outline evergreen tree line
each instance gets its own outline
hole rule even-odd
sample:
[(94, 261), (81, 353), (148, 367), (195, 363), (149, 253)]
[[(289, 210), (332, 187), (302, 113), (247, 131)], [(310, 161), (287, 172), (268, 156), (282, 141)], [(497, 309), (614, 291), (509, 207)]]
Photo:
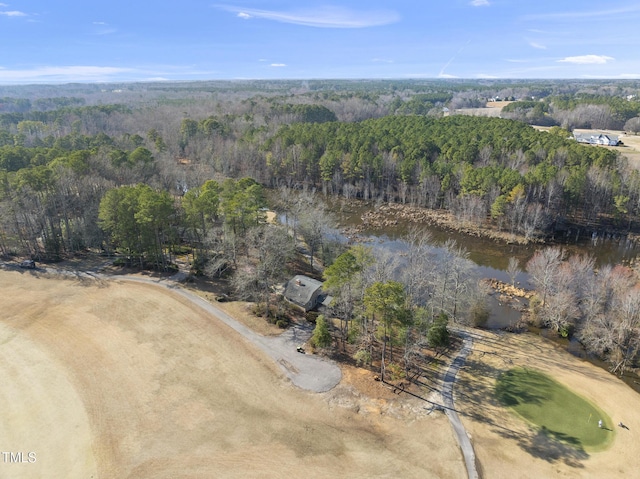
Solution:
[(336, 328), (339, 349), (352, 351), (357, 362), (364, 364), (379, 363), (382, 378), (398, 379), (406, 376), (424, 361), (425, 348), (440, 350), (449, 344), (449, 323), (476, 325), (486, 320), (488, 313), (484, 296), (479, 289), (477, 271), (464, 249), (458, 247), (454, 241), (449, 241), (441, 248), (433, 248), (431, 236), (414, 230), (408, 236), (402, 257), (360, 245), (354, 246), (339, 256), (324, 272), (324, 289), (333, 296), (329, 314), (338, 321)]
[(569, 139), (570, 133), (557, 127), (548, 132), (538, 131), (520, 122), (493, 118), (455, 116), (438, 119), (415, 116), (391, 116), (355, 123), (294, 124), (284, 126), (264, 144), (267, 177), (272, 184), (284, 183), (315, 186), (327, 193), (359, 198), (408, 203), (425, 207), (448, 209), (461, 220), (480, 224), (492, 222), (495, 226), (532, 237), (548, 234), (558, 222), (588, 223), (594, 228), (606, 228), (615, 219), (628, 226), (630, 217), (636, 217), (640, 209), (640, 174), (629, 168), (614, 151), (579, 144)]

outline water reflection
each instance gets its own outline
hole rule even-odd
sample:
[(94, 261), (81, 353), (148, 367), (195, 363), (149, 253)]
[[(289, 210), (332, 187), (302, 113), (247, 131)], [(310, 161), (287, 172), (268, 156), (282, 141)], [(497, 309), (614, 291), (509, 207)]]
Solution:
[[(506, 271), (510, 256), (519, 260), (520, 269), (524, 270), (526, 264), (537, 250), (547, 246), (541, 245), (505, 245), (492, 240), (470, 236), (429, 225), (421, 225), (421, 229), (430, 233), (433, 241), (433, 254), (439, 256), (445, 250), (441, 247), (446, 241), (452, 239), (469, 252), (469, 259), (476, 265), (475, 272), (481, 278), (494, 278), (504, 282), (512, 281)], [(640, 250), (637, 244), (622, 237), (610, 236), (598, 236), (594, 234), (590, 239), (576, 241), (573, 235), (556, 238), (555, 244), (563, 247), (568, 255), (585, 254), (594, 257), (596, 267), (628, 263), (636, 259)], [(401, 253), (406, 250), (406, 244), (402, 239), (416, 225), (399, 219), (397, 225), (374, 229), (365, 230), (362, 234), (366, 242), (376, 248), (385, 249), (393, 253)], [(492, 329), (504, 329), (516, 325), (521, 320), (521, 312), (503, 302), (497, 297), (491, 295), (489, 299), (490, 315), (485, 327)], [(576, 357), (608, 370), (608, 364), (587, 352), (577, 339), (560, 338), (549, 330), (530, 328), (530, 333), (542, 335), (562, 346), (567, 351)], [(338, 207), (335, 201), (332, 209), (340, 218), (341, 227), (352, 227), (362, 225), (361, 215), (373, 207), (364, 203)], [(640, 377), (627, 371), (621, 379), (636, 391), (640, 393)], [(526, 289), (534, 289), (526, 272), (520, 272), (515, 278), (517, 285)]]
[[(527, 245), (505, 244), (481, 237), (475, 237), (430, 225), (419, 225), (421, 229), (427, 231), (432, 235), (434, 246), (441, 246), (448, 240), (452, 239), (469, 252), (469, 258), (480, 266), (489, 268), (493, 270), (506, 271), (510, 256), (519, 259), (522, 268), (538, 249), (546, 247), (542, 245)], [(607, 264), (619, 264), (635, 259), (640, 251), (638, 245), (624, 237), (613, 235), (598, 236), (593, 234), (591, 238), (579, 240), (576, 244), (574, 234), (564, 235), (555, 237), (555, 244), (564, 247), (569, 255), (580, 254), (593, 255), (597, 267)], [(330, 208), (339, 218), (342, 227), (359, 227), (362, 223), (361, 216), (367, 211), (372, 209), (373, 205), (362, 202), (353, 202), (347, 205), (337, 199), (329, 202)], [(362, 234), (374, 239), (381, 237), (391, 239), (403, 238), (414, 224), (399, 218), (396, 225), (366, 230)]]

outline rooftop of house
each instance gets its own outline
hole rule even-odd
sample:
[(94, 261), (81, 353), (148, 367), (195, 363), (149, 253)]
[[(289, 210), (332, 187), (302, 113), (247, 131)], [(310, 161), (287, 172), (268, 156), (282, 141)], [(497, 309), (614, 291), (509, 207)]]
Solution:
[(606, 137), (610, 139), (618, 139), (618, 135), (606, 134), (602, 132), (592, 131), (585, 131), (583, 132), (575, 132), (574, 135), (577, 138), (593, 138)]
[(322, 287), (322, 282), (303, 275), (297, 275), (288, 281), (285, 290), (285, 297), (290, 300), (300, 305), (304, 305), (309, 302), (316, 291)]

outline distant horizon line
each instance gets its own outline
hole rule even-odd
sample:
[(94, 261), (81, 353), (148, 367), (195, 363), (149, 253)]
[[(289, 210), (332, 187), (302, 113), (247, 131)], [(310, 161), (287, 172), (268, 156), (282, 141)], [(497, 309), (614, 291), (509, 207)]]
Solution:
[(9, 82), (5, 83), (0, 80), (0, 87), (35, 86), (93, 85), (130, 84), (142, 84), (151, 83), (156, 84), (189, 83), (223, 82), (223, 83), (242, 82), (323, 82), (331, 81), (338, 82), (386, 82), (390, 81), (407, 82), (415, 82), (424, 81), (448, 83), (467, 82), (479, 83), (510, 82), (554, 82), (567, 81), (590, 82), (640, 82), (640, 78), (621, 78), (617, 77), (605, 78), (566, 77), (550, 78), (538, 78), (534, 77), (526, 78), (515, 77), (495, 78), (460, 77), (450, 78), (443, 78), (437, 77), (381, 77), (325, 78), (321, 77), (297, 78), (221, 78), (199, 79), (149, 79), (127, 80), (101, 80), (49, 81)]

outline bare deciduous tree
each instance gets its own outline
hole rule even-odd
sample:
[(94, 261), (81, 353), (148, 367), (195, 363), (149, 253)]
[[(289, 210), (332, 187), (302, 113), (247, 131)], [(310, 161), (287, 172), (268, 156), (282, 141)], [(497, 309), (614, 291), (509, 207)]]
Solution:
[(516, 277), (522, 272), (519, 266), (519, 260), (514, 257), (510, 257), (506, 271), (510, 279), (512, 286), (515, 286)]
[(611, 365), (612, 372), (621, 374), (631, 366), (632, 362), (637, 356), (640, 349), (640, 291), (636, 288), (626, 292), (622, 297), (616, 298), (616, 307), (604, 314), (599, 314), (588, 322), (581, 335), (581, 339), (588, 349), (606, 358)]
[(265, 305), (265, 313), (268, 318), (270, 312), (271, 300), (275, 285), (282, 280), (285, 273), (284, 267), (293, 254), (293, 248), (284, 227), (273, 225), (264, 225), (250, 230), (247, 242), (249, 246), (249, 253), (246, 259), (239, 265), (233, 280), (233, 284), (237, 294), (241, 298), (254, 300)]
[(541, 300), (543, 307), (546, 301), (547, 295), (556, 287), (557, 283), (556, 279), (560, 266), (565, 255), (564, 251), (560, 248), (556, 247), (552, 247), (537, 251), (527, 264), (526, 268), (539, 293), (542, 294)]
[(334, 224), (330, 214), (322, 201), (314, 195), (312, 195), (302, 201), (304, 201), (300, 210), (298, 228), (300, 234), (304, 240), (309, 250), (311, 272), (314, 270), (314, 260), (317, 256), (320, 249), (324, 246), (326, 237), (329, 230)]

